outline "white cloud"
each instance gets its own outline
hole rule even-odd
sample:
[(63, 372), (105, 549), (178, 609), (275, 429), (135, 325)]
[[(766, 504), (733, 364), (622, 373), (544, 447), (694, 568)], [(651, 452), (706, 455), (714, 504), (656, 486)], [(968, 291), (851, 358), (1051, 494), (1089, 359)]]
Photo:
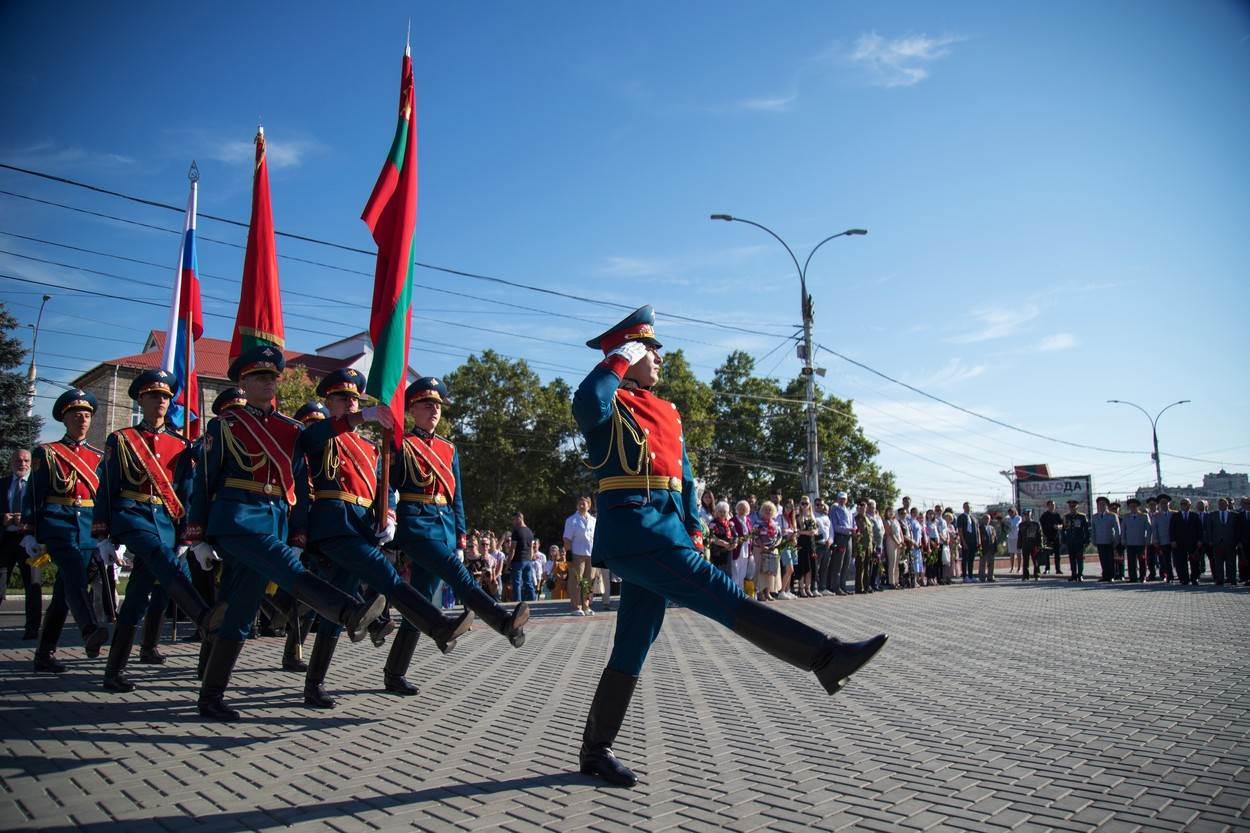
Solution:
[(1022, 325), (1037, 318), (1041, 312), (1041, 307), (1033, 303), (1027, 303), (1016, 307), (996, 308), (990, 309), (984, 308), (973, 310), (971, 314), (972, 322), (966, 325), (970, 330), (945, 340), (952, 343), (974, 343), (1002, 338), (1019, 333)]
[(919, 377), (908, 376), (906, 380), (915, 386), (922, 388), (959, 383), (973, 379), (983, 375), (989, 369), (983, 364), (968, 365), (959, 359), (955, 358), (949, 360), (935, 372)]
[(963, 39), (948, 35), (936, 36), (921, 34), (913, 34), (892, 38), (885, 38), (874, 31), (861, 34), (851, 49), (843, 56), (846, 61), (864, 71), (866, 82), (874, 86), (889, 87), (912, 86), (926, 79), (930, 73), (928, 65), (950, 54), (950, 46)]
[(11, 163), (20, 167), (39, 169), (55, 173), (71, 169), (118, 169), (133, 165), (136, 161), (131, 157), (114, 153), (91, 151), (78, 146), (58, 146), (50, 141), (43, 141), (5, 155)]
[(1061, 351), (1073, 348), (1078, 343), (1076, 338), (1072, 333), (1062, 332), (1045, 337), (1038, 345), (1038, 350), (1045, 352)]
[[(271, 168), (278, 169), (297, 167), (310, 155), (316, 154), (322, 150), (322, 145), (309, 140), (276, 141), (267, 138), (266, 151)], [(210, 158), (229, 164), (235, 164), (255, 159), (255, 146), (253, 141), (233, 140), (215, 142), (208, 152)]]
[(791, 110), (798, 96), (796, 91), (783, 96), (753, 98), (742, 100), (736, 103), (736, 109), (760, 112), (786, 112)]

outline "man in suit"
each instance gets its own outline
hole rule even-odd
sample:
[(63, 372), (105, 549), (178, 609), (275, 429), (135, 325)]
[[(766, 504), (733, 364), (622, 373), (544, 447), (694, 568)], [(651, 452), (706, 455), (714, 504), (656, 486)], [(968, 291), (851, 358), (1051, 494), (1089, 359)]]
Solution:
[(28, 563), (25, 551), (20, 545), (21, 508), (31, 468), (31, 452), (26, 449), (15, 449), (10, 460), (11, 473), (0, 479), (0, 513), (3, 517), (3, 532), (0, 541), (0, 604), (5, 599), (9, 576), (15, 568), (19, 571), (25, 592), (25, 621), (24, 640), (37, 639), (42, 611), (41, 569)]
[(1222, 497), (1218, 501), (1218, 510), (1207, 513), (1204, 519), (1204, 539), (1207, 543), (1211, 562), (1211, 568), (1215, 584), (1223, 586), (1227, 582), (1235, 585), (1237, 580), (1236, 550), (1239, 536), (1239, 514), (1232, 510), (1227, 499)]
[(1191, 501), (1184, 497), (1180, 502), (1180, 510), (1171, 517), (1169, 534), (1173, 545), (1174, 569), (1182, 585), (1189, 584), (1198, 584), (1198, 576), (1201, 572), (1200, 559), (1200, 550), (1203, 540), (1202, 522), (1198, 513), (1191, 510)]
[(969, 502), (963, 502), (963, 511), (955, 518), (961, 546), (963, 583), (973, 582), (973, 574), (975, 557), (979, 547), (979, 535), (976, 524), (976, 520)]

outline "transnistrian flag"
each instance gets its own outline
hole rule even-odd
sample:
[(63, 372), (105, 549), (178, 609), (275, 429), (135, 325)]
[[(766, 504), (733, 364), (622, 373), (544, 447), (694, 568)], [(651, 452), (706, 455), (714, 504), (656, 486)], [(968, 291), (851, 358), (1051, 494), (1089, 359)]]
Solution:
[(417, 143), (414, 88), (410, 48), (406, 47), (402, 63), (400, 105), (397, 125), (389, 154), (362, 215), (378, 247), (370, 323), (370, 334), (374, 350), (366, 388), (366, 393), (390, 408), (395, 417), (396, 448), (402, 443), (404, 418), (404, 390), (406, 378), (411, 320), (411, 295), (417, 196)]
[(231, 361), (250, 348), (260, 345), (284, 348), (284, 333), (277, 260), (264, 134), (263, 127), (257, 127), (252, 208), (245, 254), (240, 299), (229, 354)]
[(173, 374), (175, 379), (173, 398), (167, 417), (172, 425), (181, 429), (190, 440), (199, 437), (201, 430), (198, 380), (195, 363), (194, 344), (203, 334), (201, 295), (197, 271), (196, 222), (199, 172), (193, 162), (189, 196), (179, 254), (179, 263), (173, 286), (170, 315), (162, 359), (162, 368)]

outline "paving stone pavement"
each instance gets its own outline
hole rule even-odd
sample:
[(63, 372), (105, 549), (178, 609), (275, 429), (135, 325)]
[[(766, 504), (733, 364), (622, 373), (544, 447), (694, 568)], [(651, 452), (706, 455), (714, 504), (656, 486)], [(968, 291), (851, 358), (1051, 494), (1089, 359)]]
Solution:
[(20, 599), (6, 602), (0, 625), (0, 828), (56, 831), (415, 830), (618, 830), (1125, 831), (1250, 830), (1250, 590), (999, 581), (995, 583), (778, 603), (787, 611), (835, 634), (860, 637), (883, 630), (892, 636), (885, 650), (835, 698), (824, 695), (814, 678), (764, 655), (722, 628), (685, 610), (671, 609), (615, 749), (642, 779), (635, 790), (608, 789), (573, 772), (582, 721), (612, 640), (613, 616), (566, 617), (559, 603), (542, 604), (521, 651), (479, 626), (446, 658), (422, 640), (409, 677), (423, 689), (418, 698), (398, 699), (379, 694), (384, 651), (342, 640), (328, 682), (340, 705), (327, 713), (301, 707), (302, 677), (279, 671), (281, 640), (256, 640), (242, 654), (231, 693), (245, 720), (233, 725), (203, 724), (193, 715), (195, 645), (166, 645), (167, 666), (131, 665), (140, 689), (125, 696), (99, 690), (104, 659), (86, 660), (71, 626), (62, 653), (71, 670), (59, 678), (30, 672), (31, 643), (20, 641)]

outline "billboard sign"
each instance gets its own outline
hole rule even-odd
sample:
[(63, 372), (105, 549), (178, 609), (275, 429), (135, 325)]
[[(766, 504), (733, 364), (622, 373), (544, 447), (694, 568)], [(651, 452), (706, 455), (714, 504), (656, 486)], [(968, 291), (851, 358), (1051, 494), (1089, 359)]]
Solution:
[(1080, 476), (1037, 478), (1015, 481), (1015, 501), (1019, 510), (1032, 509), (1036, 520), (1045, 509), (1045, 505), (1048, 500), (1054, 500), (1057, 509), (1061, 514), (1067, 511), (1067, 500), (1079, 500), (1078, 510), (1088, 515), (1093, 515), (1093, 497), (1091, 491), (1092, 478), (1088, 475)]

